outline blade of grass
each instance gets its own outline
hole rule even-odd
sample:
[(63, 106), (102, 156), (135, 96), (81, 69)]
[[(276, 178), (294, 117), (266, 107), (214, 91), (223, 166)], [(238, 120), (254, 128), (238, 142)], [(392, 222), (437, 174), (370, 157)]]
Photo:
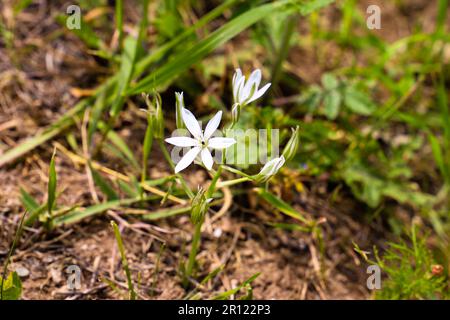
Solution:
[(117, 200), (119, 199), (119, 196), (111, 186), (109, 182), (104, 179), (89, 163), (89, 167), (92, 173), (93, 179), (96, 185), (100, 188), (103, 193), (107, 197), (108, 201)]
[(255, 274), (246, 280), (240, 285), (235, 288), (222, 293), (217, 295), (212, 298), (212, 300), (223, 300), (227, 299), (232, 295), (236, 294), (237, 293), (244, 287), (245, 287), (253, 282), (260, 274), (261, 273), (257, 273)]
[(298, 211), (293, 208), (287, 203), (280, 198), (265, 190), (261, 188), (256, 188), (256, 191), (259, 196), (267, 202), (276, 208), (283, 213), (289, 216), (306, 224), (311, 224), (311, 222), (301, 215)]
[(115, 8), (115, 17), (116, 31), (118, 35), (119, 48), (122, 48), (123, 42), (123, 0), (116, 0), (115, 3), (116, 3)]
[(132, 300), (136, 300), (136, 295), (131, 277), (131, 273), (128, 264), (128, 262), (123, 244), (122, 238), (119, 229), (117, 225), (114, 221), (111, 221), (111, 225), (113, 229), (116, 239), (122, 261), (122, 266), (126, 275), (128, 288), (129, 292), (129, 299)]
[(47, 204), (47, 208), (49, 217), (51, 220), (52, 215), (52, 211), (55, 204), (56, 196), (57, 177), (56, 174), (55, 164), (56, 148), (55, 148), (50, 162), (49, 171), (48, 191)]

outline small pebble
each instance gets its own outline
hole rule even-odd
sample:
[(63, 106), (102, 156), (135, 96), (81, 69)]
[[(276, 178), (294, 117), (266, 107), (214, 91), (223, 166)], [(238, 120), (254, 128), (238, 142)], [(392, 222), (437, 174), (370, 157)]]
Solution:
[(221, 237), (222, 233), (222, 229), (220, 228), (216, 228), (213, 233), (214, 237), (219, 238)]
[(19, 277), (23, 278), (29, 276), (30, 272), (27, 268), (23, 267), (17, 267), (15, 270)]

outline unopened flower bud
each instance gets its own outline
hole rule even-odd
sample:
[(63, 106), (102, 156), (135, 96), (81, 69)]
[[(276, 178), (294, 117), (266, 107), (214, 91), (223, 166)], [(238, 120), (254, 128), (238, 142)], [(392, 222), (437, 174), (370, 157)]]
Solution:
[(260, 183), (268, 181), (271, 177), (275, 175), (285, 163), (285, 159), (284, 156), (280, 156), (282, 157), (278, 157), (271, 160), (266, 163), (258, 174), (254, 176), (255, 180)]
[(290, 161), (296, 154), (298, 149), (300, 137), (300, 131), (298, 126), (294, 129), (292, 129), (292, 135), (285, 147), (282, 154), (284, 157), (286, 161)]
[(175, 93), (176, 97), (176, 127), (179, 129), (184, 129), (185, 127), (184, 122), (182, 118), (182, 109), (185, 108), (184, 103), (184, 101), (183, 92), (180, 93), (178, 92)]
[(161, 97), (158, 92), (154, 92), (153, 97), (153, 102), (148, 94), (144, 95), (145, 100), (148, 108), (148, 115), (150, 118), (148, 122), (151, 123), (152, 128), (153, 132), (153, 137), (157, 139), (162, 139), (164, 136), (164, 122), (162, 108), (162, 102)]
[(200, 223), (203, 219), (209, 207), (209, 204), (212, 199), (207, 199), (205, 193), (205, 189), (201, 188), (192, 200), (191, 205), (191, 220), (193, 224), (195, 224)]

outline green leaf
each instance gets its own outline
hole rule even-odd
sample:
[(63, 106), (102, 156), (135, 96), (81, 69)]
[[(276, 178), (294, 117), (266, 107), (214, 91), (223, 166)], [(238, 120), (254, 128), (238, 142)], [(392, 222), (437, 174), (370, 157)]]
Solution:
[(22, 203), (28, 212), (32, 213), (39, 209), (39, 205), (37, 202), (34, 197), (33, 197), (27, 192), (22, 188), (20, 188), (21, 200)]
[(257, 188), (256, 191), (259, 196), (267, 202), (276, 208), (283, 213), (293, 218), (303, 222), (309, 224), (309, 221), (301, 215), (298, 211), (293, 208), (287, 203), (278, 197), (267, 191), (261, 188)]
[(222, 293), (217, 295), (212, 298), (212, 300), (225, 300), (229, 298), (230, 296), (234, 295), (239, 292), (242, 288), (247, 287), (247, 285), (250, 285), (260, 274), (261, 273), (257, 273), (255, 274), (246, 280), (240, 285), (235, 288)]
[(327, 73), (323, 75), (321, 79), (323, 85), (326, 90), (333, 90), (337, 88), (339, 83), (338, 79), (332, 74), (328, 73)]
[(191, 208), (190, 206), (186, 207), (176, 208), (171, 208), (159, 210), (154, 212), (150, 214), (143, 215), (142, 218), (148, 220), (156, 220), (170, 217), (172, 216), (190, 212)]
[(324, 100), (324, 107), (325, 115), (326, 115), (328, 119), (334, 120), (337, 116), (339, 112), (341, 101), (341, 97), (340, 92), (336, 90), (331, 91), (325, 95)]
[(115, 16), (116, 32), (118, 33), (119, 37), (119, 47), (123, 46), (122, 45), (123, 35), (123, 0), (116, 0), (115, 3), (116, 3), (115, 10)]
[(89, 166), (92, 173), (93, 179), (95, 183), (101, 190), (108, 200), (116, 200), (120, 198), (111, 186), (111, 183), (107, 181), (90, 165)]
[(102, 121), (98, 121), (98, 128), (103, 132), (107, 134), (107, 139), (120, 151), (133, 167), (139, 170), (140, 168), (139, 164), (134, 155), (134, 154), (128, 146), (127, 144), (115, 131), (107, 129), (107, 125)]
[[(80, 22), (80, 29), (75, 28), (69, 31), (73, 33), (91, 49), (102, 49), (107, 47), (100, 38), (96, 34), (90, 26), (81, 17)], [(65, 27), (66, 25), (67, 15), (60, 15), (56, 17), (56, 21), (62, 26)]]
[(20, 278), (16, 272), (11, 272), (8, 276), (5, 281), (3, 281), (1, 275), (0, 278), (0, 284), (3, 283), (3, 290), (2, 295), (0, 298), (0, 300), (18, 300), (21, 298), (22, 290), (22, 283), (20, 279)]
[(356, 87), (347, 87), (345, 90), (345, 105), (351, 110), (356, 113), (363, 115), (368, 115), (372, 114), (375, 108), (372, 102), (368, 96), (355, 88)]
[(49, 168), (49, 174), (48, 191), (47, 208), (50, 218), (52, 214), (52, 210), (55, 203), (56, 195), (56, 191), (57, 179), (55, 165), (55, 161), (56, 149), (55, 149), (52, 156)]
[(136, 62), (139, 43), (135, 38), (130, 36), (125, 37), (124, 46), (121, 59), (121, 65), (119, 73), (115, 103), (112, 105), (110, 113), (112, 117), (116, 117), (122, 108), (124, 103), (126, 94), (125, 94), (128, 89), (133, 73)]
[(88, 207), (82, 210), (73, 211), (65, 215), (55, 218), (52, 225), (56, 226), (75, 223), (81, 220), (94, 215), (103, 213), (107, 210), (116, 208), (121, 206), (125, 206), (140, 202), (147, 199), (135, 198), (130, 199), (113, 200), (99, 204)]
[(101, 117), (102, 113), (106, 106), (105, 100), (105, 96), (106, 94), (105, 90), (102, 90), (98, 95), (96, 99), (90, 115), (88, 130), (88, 145), (90, 146), (92, 142), (92, 138), (94, 133), (96, 132), (99, 121)]

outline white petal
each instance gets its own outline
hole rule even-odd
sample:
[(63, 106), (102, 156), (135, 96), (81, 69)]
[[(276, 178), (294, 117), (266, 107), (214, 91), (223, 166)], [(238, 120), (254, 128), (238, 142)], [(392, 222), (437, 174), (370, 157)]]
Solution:
[(202, 133), (200, 126), (197, 120), (193, 114), (188, 110), (186, 108), (182, 108), (182, 117), (186, 127), (195, 138), (201, 140), (203, 136)]
[(242, 98), (242, 94), (243, 88), (245, 84), (245, 77), (242, 76), (237, 82), (235, 87), (234, 102), (240, 103), (243, 102)]
[(250, 94), (254, 95), (257, 91), (261, 80), (261, 73), (260, 69), (257, 69), (253, 71), (244, 87), (242, 95), (243, 95), (245, 101), (246, 99), (251, 98)]
[(227, 148), (236, 143), (236, 140), (233, 138), (227, 138), (215, 137), (217, 138), (212, 138), (208, 140), (208, 147), (216, 149), (223, 149)]
[(199, 153), (201, 149), (201, 147), (194, 147), (188, 151), (178, 163), (175, 168), (175, 173), (177, 173), (184, 169), (192, 163)]
[(241, 80), (242, 76), (242, 73), (240, 69), (239, 68), (235, 70), (235, 74), (234, 74), (232, 82), (233, 90), (233, 95), (235, 99), (237, 98), (237, 94), (238, 84)]
[(199, 144), (198, 140), (188, 137), (183, 137), (179, 136), (181, 137), (173, 137), (165, 139), (166, 142), (179, 147), (186, 147), (199, 146)]
[(209, 139), (219, 126), (221, 119), (222, 115), (222, 111), (220, 111), (216, 113), (216, 114), (208, 123), (204, 131), (204, 132), (203, 136), (205, 140)]
[(247, 103), (250, 103), (261, 97), (269, 88), (271, 84), (272, 83), (267, 83), (266, 85), (257, 91)]
[(201, 151), (201, 158), (203, 163), (208, 170), (211, 170), (213, 165), (213, 159), (211, 154), (207, 147), (202, 149), (204, 150)]

